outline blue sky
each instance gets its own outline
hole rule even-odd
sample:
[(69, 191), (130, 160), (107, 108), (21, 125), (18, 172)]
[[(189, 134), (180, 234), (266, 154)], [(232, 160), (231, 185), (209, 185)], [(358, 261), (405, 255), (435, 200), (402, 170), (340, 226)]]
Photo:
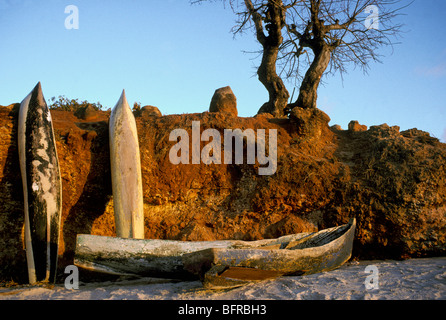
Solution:
[[(234, 38), (230, 30), (235, 20), (235, 14), (219, 1), (191, 6), (188, 0), (83, 0), (0, 0), (0, 104), (5, 105), (22, 100), (40, 80), (46, 100), (62, 95), (92, 102), (101, 102), (106, 108), (113, 107), (125, 88), (129, 103), (138, 102), (157, 106), (163, 114), (203, 112), (207, 110), (215, 88), (230, 85), (237, 97), (239, 116), (245, 117), (255, 115), (258, 109), (268, 98), (267, 92), (255, 74), (259, 59), (255, 54), (243, 53), (258, 50), (259, 46), (250, 32)], [(444, 18), (446, 11), (446, 0), (416, 0), (397, 20), (405, 24), (402, 43), (395, 46), (393, 54), (387, 49), (381, 50), (385, 56), (382, 64), (372, 64), (368, 76), (350, 67), (342, 82), (339, 75), (325, 78), (325, 84), (319, 88), (318, 107), (328, 113), (332, 120), (330, 124), (339, 124), (345, 129), (351, 119), (370, 126), (381, 124), (398, 125), (404, 130), (417, 127), (446, 142), (446, 25)], [(66, 30), (65, 21), (68, 16), (64, 8), (69, 5), (76, 5), (79, 10), (79, 29)], [(288, 82), (287, 86), (291, 95), (294, 85)]]

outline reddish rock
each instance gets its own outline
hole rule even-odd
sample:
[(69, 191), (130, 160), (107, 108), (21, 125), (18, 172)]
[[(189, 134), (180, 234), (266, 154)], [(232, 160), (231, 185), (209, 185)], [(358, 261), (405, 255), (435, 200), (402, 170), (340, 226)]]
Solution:
[[(415, 129), (401, 132), (398, 128), (381, 125), (353, 135), (346, 131), (329, 130), (327, 115), (317, 110), (294, 110), (291, 119), (276, 119), (266, 116), (238, 118), (225, 113), (205, 113), (136, 118), (140, 145), (145, 217), (145, 238), (196, 240), (236, 239), (251, 240), (274, 237), (297, 232), (313, 231), (346, 223), (352, 216), (358, 220), (353, 255), (363, 259), (417, 257), (446, 254), (446, 146), (426, 133)], [(108, 129), (109, 112), (98, 111), (95, 122), (79, 119), (72, 112), (51, 110), (62, 177), (63, 203), (59, 269), (60, 281), (64, 279), (64, 267), (73, 262), (76, 235), (80, 233), (114, 236), (113, 198), (111, 189)], [(227, 165), (185, 164), (174, 165), (169, 160), (169, 151), (176, 142), (168, 141), (171, 130), (182, 128), (191, 136), (191, 121), (200, 121), (201, 129), (214, 128), (223, 133), (224, 129), (277, 129), (277, 170), (273, 176), (258, 176), (258, 164)], [(0, 281), (27, 282), (26, 261), (23, 246), (23, 198), (17, 147), (17, 107), (0, 107)], [(201, 148), (208, 143), (201, 142)]]
[(228, 86), (226, 87), (220, 88), (216, 90), (212, 98), (209, 109), (209, 112), (224, 112), (237, 117), (238, 113), (237, 108), (237, 103), (236, 98), (231, 88)]
[(360, 132), (367, 131), (367, 127), (368, 126), (359, 124), (359, 122), (355, 120), (352, 120), (348, 125), (348, 130), (351, 132)]
[(291, 112), (289, 116), (291, 121), (295, 122), (297, 132), (302, 135), (314, 139), (319, 139), (324, 132), (328, 127), (328, 123), (330, 122), (330, 118), (327, 114), (320, 110), (316, 108), (305, 108), (296, 107), (291, 110)]
[(157, 107), (148, 105), (142, 107), (140, 111), (140, 112), (143, 117), (148, 116), (150, 116), (161, 117), (162, 115), (160, 111)]
[(343, 130), (341, 126), (337, 124), (336, 124), (332, 126), (331, 125), (331, 129), (339, 131), (342, 131)]
[(89, 121), (93, 121), (97, 119), (98, 117), (98, 111), (95, 107), (90, 104), (89, 104), (84, 107), (79, 108), (79, 109), (75, 114), (78, 118), (84, 120)]

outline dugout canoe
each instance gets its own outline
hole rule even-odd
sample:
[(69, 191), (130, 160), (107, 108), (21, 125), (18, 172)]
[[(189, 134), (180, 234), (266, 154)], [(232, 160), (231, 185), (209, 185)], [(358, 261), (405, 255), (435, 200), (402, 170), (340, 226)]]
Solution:
[(173, 279), (202, 279), (204, 286), (211, 288), (222, 288), (239, 286), (249, 282), (267, 279), (285, 275), (300, 275), (332, 270), (340, 266), (350, 258), (352, 250), (356, 222), (353, 218), (348, 224), (328, 229), (315, 233), (303, 233), (285, 236), (275, 239), (268, 239), (253, 241), (225, 240), (217, 241), (186, 241), (164, 240), (133, 239), (81, 234), (77, 236), (74, 264), (80, 267), (93, 271), (112, 274), (125, 275), (133, 275), (168, 278)]
[(110, 155), (113, 198), (116, 229), (118, 237), (144, 239), (144, 221), (143, 198), (141, 170), (139, 144), (135, 119), (126, 98), (124, 89), (120, 98), (111, 113), (109, 125), (109, 133)]
[[(152, 277), (158, 277), (174, 279), (198, 279), (198, 276), (191, 273), (184, 269), (182, 258), (184, 254), (211, 248), (238, 248), (265, 247), (278, 239), (272, 240), (244, 241), (234, 240), (206, 241), (187, 241), (165, 240), (135, 239), (103, 236), (84, 234), (77, 234), (74, 263), (78, 267), (92, 271), (110, 274), (121, 275), (134, 275)], [(283, 238), (295, 239), (293, 236), (287, 236)]]
[(62, 198), (61, 178), (51, 115), (43, 95), (40, 81), (27, 97), (21, 102), (18, 121), (18, 148), (24, 198), (25, 230), (24, 229), (28, 275), (30, 283), (41, 282), (54, 282), (56, 277)]
[(269, 244), (270, 248), (245, 248), (241, 249), (229, 248), (211, 248), (183, 255), (183, 261), (184, 269), (200, 277), (205, 288), (217, 289), (237, 287), (252, 282), (265, 280), (282, 276), (305, 275), (333, 270), (345, 263), (351, 256), (356, 225), (356, 219), (351, 219), (348, 224), (323, 230), (317, 233), (303, 234), (290, 241), (284, 241), (278, 240), (275, 244), (281, 246), (277, 248), (271, 247), (274, 243)]

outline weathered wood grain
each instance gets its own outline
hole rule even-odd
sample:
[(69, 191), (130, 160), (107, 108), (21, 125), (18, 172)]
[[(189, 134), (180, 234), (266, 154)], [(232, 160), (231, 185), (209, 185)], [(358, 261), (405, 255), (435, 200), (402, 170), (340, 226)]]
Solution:
[(25, 242), (29, 282), (34, 283), (38, 281), (55, 281), (57, 266), (62, 197), (62, 191), (59, 164), (53, 130), (51, 114), (44, 99), (40, 81), (29, 95), (23, 100), (20, 106), (18, 125), (18, 147), (24, 198), (25, 226)]
[(124, 90), (119, 100), (111, 113), (109, 127), (110, 154), (114, 208), (116, 230), (118, 237), (135, 238), (144, 239), (144, 218), (142, 186), (141, 167), (139, 145), (135, 119), (126, 99)]
[[(278, 275), (303, 275), (333, 270), (346, 262), (351, 256), (356, 225), (356, 220), (352, 219), (348, 224), (323, 230), (319, 232), (305, 237), (305, 241), (293, 246), (289, 246), (290, 240), (285, 249), (261, 250), (257, 248), (245, 248), (241, 249), (225, 248), (212, 248), (184, 255), (183, 260), (184, 268), (200, 277), (205, 287), (209, 288), (236, 287), (255, 280), (245, 276), (250, 273), (254, 276), (262, 269), (267, 275), (272, 276), (267, 272), (272, 272)], [(228, 269), (233, 269), (230, 273), (226, 274)], [(246, 269), (241, 273), (242, 268)]]
[[(267, 239), (255, 241), (226, 240), (216, 241), (187, 241), (132, 239), (81, 234), (77, 236), (76, 250), (74, 263), (78, 266), (89, 270), (113, 274), (128, 275), (135, 275), (178, 279), (201, 278), (206, 287), (228, 287), (241, 285), (247, 282), (285, 275), (299, 275), (331, 270), (338, 267), (350, 258), (356, 222), (353, 218), (349, 224), (320, 231), (316, 233), (305, 233), (289, 235), (275, 239)], [(305, 242), (310, 243), (310, 247), (304, 246)]]

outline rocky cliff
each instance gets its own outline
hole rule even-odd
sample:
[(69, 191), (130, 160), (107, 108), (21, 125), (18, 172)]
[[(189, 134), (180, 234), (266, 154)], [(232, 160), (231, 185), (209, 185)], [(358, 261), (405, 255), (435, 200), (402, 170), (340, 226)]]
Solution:
[[(288, 119), (277, 119), (264, 114), (249, 118), (241, 118), (225, 113), (205, 113), (162, 116), (158, 113), (138, 111), (136, 119), (138, 130), (142, 167), (145, 213), (145, 238), (189, 240), (237, 239), (249, 240), (276, 237), (286, 234), (316, 230), (346, 223), (351, 216), (357, 218), (357, 232), (354, 245), (354, 256), (360, 258), (405, 258), (446, 254), (446, 146), (425, 132), (414, 129), (400, 132), (399, 128), (382, 125), (359, 130), (353, 124), (348, 131), (329, 127), (327, 115), (317, 109), (313, 111), (294, 109)], [(59, 267), (62, 274), (65, 266), (72, 263), (76, 234), (88, 233), (115, 236), (111, 185), (108, 134), (108, 111), (90, 111), (88, 117), (82, 117), (71, 112), (52, 110), (63, 184), (63, 207)], [(168, 139), (173, 129), (184, 129), (192, 137), (192, 121), (199, 121), (201, 131), (212, 127), (223, 135), (224, 129), (277, 130), (277, 171), (272, 175), (258, 175), (259, 163), (247, 164), (246, 155), (243, 164), (172, 164), (169, 158), (170, 151), (175, 142)], [(17, 147), (17, 104), (0, 108), (0, 281), (27, 282), (26, 262), (23, 247), (23, 199)], [(202, 148), (209, 142), (203, 141)]]

